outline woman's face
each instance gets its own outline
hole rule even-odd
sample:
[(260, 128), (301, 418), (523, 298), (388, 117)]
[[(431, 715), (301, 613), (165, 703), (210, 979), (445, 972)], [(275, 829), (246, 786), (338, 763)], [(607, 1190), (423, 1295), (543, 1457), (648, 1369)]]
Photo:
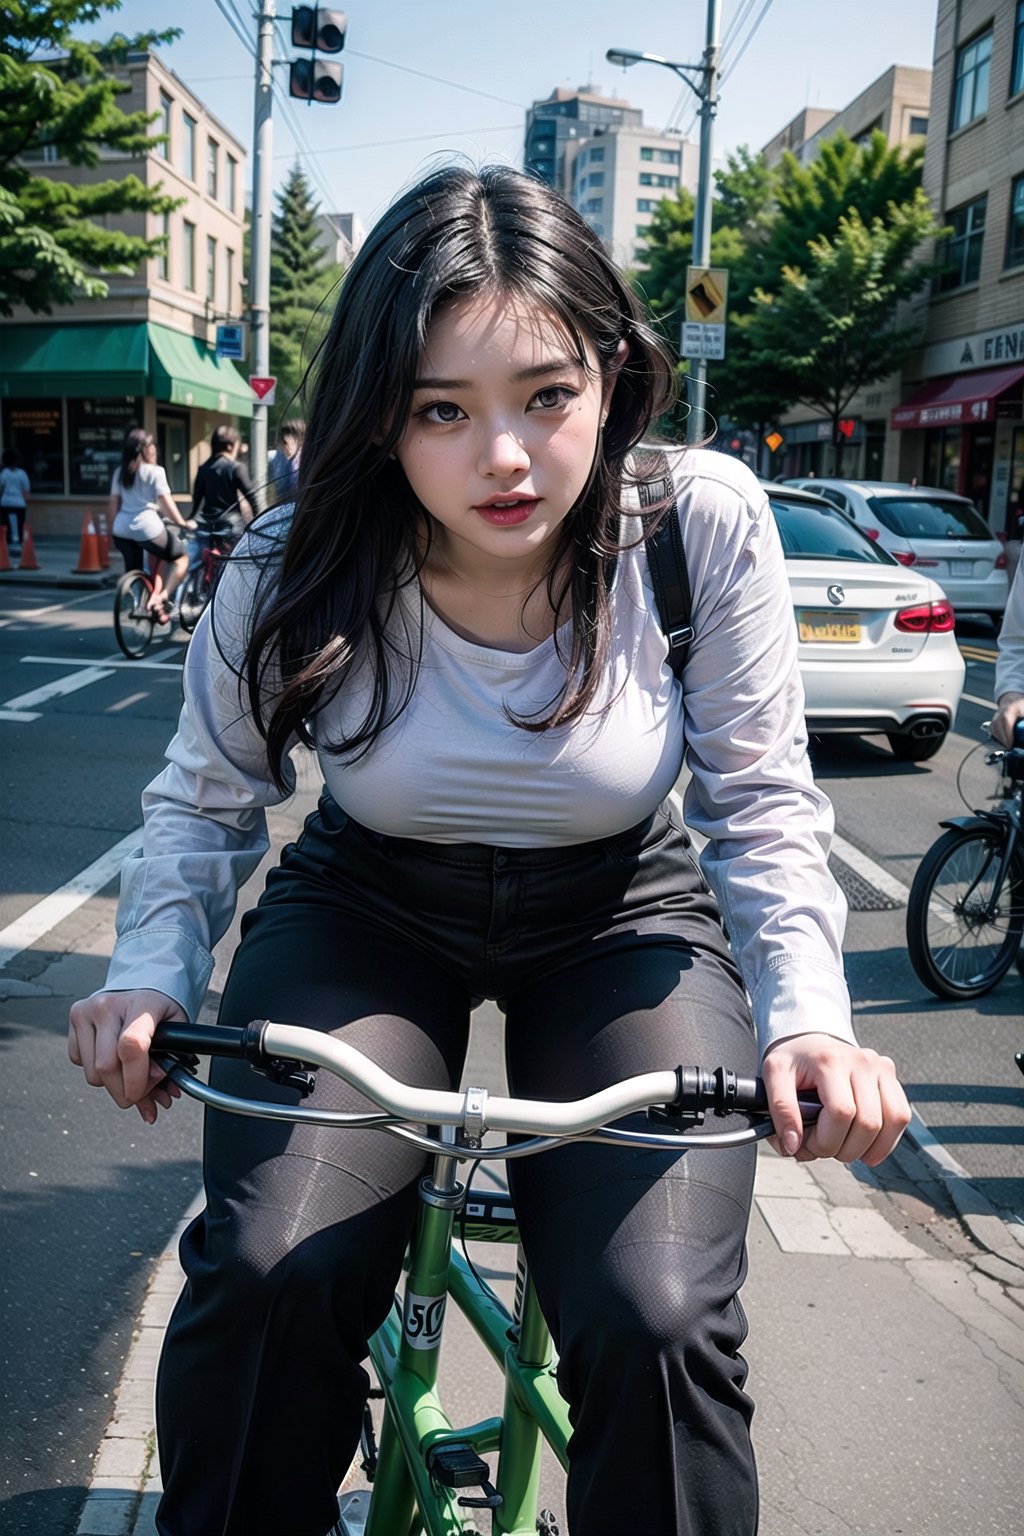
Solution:
[(532, 567), (551, 551), (559, 529), (585, 488), (594, 463), (604, 410), (611, 395), (611, 381), (602, 381), (596, 351), (588, 343), (584, 368), (563, 326), (551, 314), (525, 299), (483, 294), (453, 303), (434, 318), (420, 362), (410, 416), (395, 454), (419, 500), (434, 521), (436, 538), (447, 561), (477, 568), (510, 561)]
[(144, 462), (151, 464), (157, 464), (157, 446), (155, 442), (151, 440), (144, 448), (142, 457)]

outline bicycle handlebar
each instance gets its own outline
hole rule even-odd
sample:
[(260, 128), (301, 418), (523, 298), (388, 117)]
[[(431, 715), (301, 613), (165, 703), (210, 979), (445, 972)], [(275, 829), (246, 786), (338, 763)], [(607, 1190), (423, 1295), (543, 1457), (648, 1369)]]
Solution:
[[(157, 1027), (151, 1049), (183, 1090), (216, 1108), (268, 1118), (350, 1126), (379, 1126), (435, 1150), (454, 1150), (410, 1128), (417, 1122), (456, 1128), (474, 1148), (486, 1130), (540, 1138), (540, 1142), (519, 1144), (515, 1155), (553, 1145), (555, 1140), (585, 1137), (658, 1146), (689, 1144), (673, 1127), (700, 1125), (708, 1110), (722, 1117), (737, 1112), (761, 1117), (764, 1123), (747, 1131), (695, 1138), (693, 1143), (733, 1145), (772, 1133), (766, 1095), (761, 1079), (738, 1077), (726, 1069), (678, 1068), (633, 1076), (579, 1100), (557, 1102), (493, 1096), (486, 1089), (471, 1087), (462, 1092), (416, 1088), (391, 1076), (356, 1048), (317, 1030), (256, 1020), (240, 1029), (165, 1022)], [(375, 1113), (357, 1115), (242, 1099), (205, 1086), (191, 1074), (196, 1054), (247, 1060), (255, 1070), (305, 1095), (312, 1091), (313, 1080), (306, 1068), (321, 1067), (344, 1079), (379, 1107)], [(647, 1111), (650, 1118), (665, 1127), (669, 1134), (629, 1132), (608, 1124), (637, 1111)], [(821, 1107), (813, 1095), (799, 1101), (805, 1118), (811, 1119)], [(187, 1070), (174, 1058), (188, 1057)]]

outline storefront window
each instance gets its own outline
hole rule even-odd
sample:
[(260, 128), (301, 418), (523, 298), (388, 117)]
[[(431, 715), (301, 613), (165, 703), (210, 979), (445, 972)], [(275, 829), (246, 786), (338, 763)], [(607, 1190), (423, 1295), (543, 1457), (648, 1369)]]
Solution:
[(963, 431), (959, 426), (929, 430), (926, 434), (925, 447), (924, 481), (928, 486), (956, 492), (959, 487), (960, 468)]
[(103, 497), (109, 496), (112, 473), (119, 463), (124, 438), (129, 429), (142, 425), (142, 403), (140, 399), (123, 398), (68, 401), (70, 471), (70, 494)]
[(64, 458), (61, 402), (52, 400), (8, 399), (3, 401), (3, 443), (5, 448), (16, 448), (21, 456), (22, 466), (29, 477), (34, 495), (64, 494)]

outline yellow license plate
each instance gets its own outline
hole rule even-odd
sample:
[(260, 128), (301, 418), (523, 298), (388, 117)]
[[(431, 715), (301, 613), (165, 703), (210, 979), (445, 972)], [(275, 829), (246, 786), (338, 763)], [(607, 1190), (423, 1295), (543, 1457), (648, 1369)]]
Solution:
[(832, 612), (802, 611), (798, 619), (798, 631), (800, 640), (804, 642), (847, 643), (858, 643), (861, 638), (861, 625), (859, 613), (851, 613), (840, 616)]

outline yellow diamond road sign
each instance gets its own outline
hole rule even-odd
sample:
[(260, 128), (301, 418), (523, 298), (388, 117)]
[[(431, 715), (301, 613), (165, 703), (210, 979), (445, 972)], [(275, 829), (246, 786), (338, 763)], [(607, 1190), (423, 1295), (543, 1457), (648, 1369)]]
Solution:
[(687, 270), (685, 301), (685, 314), (682, 332), (682, 356), (693, 358), (725, 358), (725, 331), (728, 277), (728, 269), (690, 265)]

